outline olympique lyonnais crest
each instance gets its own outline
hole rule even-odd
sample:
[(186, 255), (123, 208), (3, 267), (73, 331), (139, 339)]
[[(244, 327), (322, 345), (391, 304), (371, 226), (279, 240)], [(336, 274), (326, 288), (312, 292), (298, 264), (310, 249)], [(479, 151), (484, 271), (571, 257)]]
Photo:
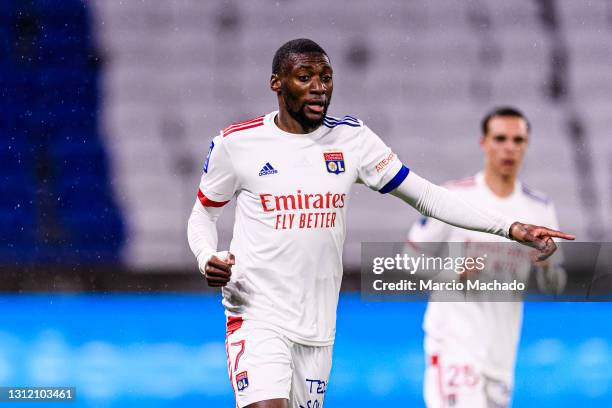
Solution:
[(243, 371), (243, 372), (237, 374), (236, 377), (236, 382), (238, 391), (242, 391), (246, 388), (247, 388), (249, 384), (248, 380), (247, 371)]
[(327, 171), (334, 174), (339, 174), (345, 172), (345, 165), (343, 156), (343, 152), (335, 151), (333, 152), (327, 152), (323, 153)]

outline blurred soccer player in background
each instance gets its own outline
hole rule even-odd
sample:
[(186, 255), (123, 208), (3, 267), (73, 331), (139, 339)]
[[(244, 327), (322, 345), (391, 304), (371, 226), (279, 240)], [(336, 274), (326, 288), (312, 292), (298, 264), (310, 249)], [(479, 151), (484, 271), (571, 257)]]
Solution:
[[(509, 302), (479, 301), (450, 302), (435, 298), (433, 293), (424, 318), (426, 365), (424, 395), (428, 408), (459, 407), (480, 408), (509, 406), (513, 384), (515, 361), (522, 320), (522, 301)], [(541, 223), (559, 228), (553, 203), (542, 194), (531, 189), (517, 179), (529, 142), (530, 126), (526, 117), (515, 108), (503, 107), (492, 111), (483, 118), (480, 144), (485, 157), (483, 170), (471, 177), (450, 182), (445, 186), (467, 201), (490, 208), (517, 219)], [(435, 246), (429, 243), (465, 242), (468, 247), (484, 242), (499, 242), (505, 240), (488, 234), (457, 228), (433, 219), (425, 218), (413, 226), (408, 235), (408, 246), (419, 251), (425, 247), (430, 252)], [(531, 265), (529, 255), (505, 245), (491, 245), (488, 252), (498, 252), (499, 267), (488, 271), (508, 281), (512, 279), (527, 280)], [(556, 292), (562, 289), (565, 281), (565, 273), (558, 263), (560, 258), (556, 256), (533, 266), (537, 282), (542, 290)], [(449, 276), (460, 279), (453, 271)]]
[[(410, 171), (374, 132), (353, 116), (334, 118), (326, 115), (333, 93), (333, 71), (327, 53), (312, 40), (298, 39), (286, 43), (277, 50), (273, 60), (270, 88), (277, 96), (278, 110), (251, 120), (229, 126), (213, 139), (204, 166), (197, 199), (188, 223), (189, 244), (210, 286), (223, 287), (223, 302), (227, 317), (226, 343), (230, 381), (235, 392), (237, 407), (322, 407), (329, 377), (336, 322), (336, 312), (342, 275), (342, 252), (346, 228), (346, 211), (351, 186), (357, 181), (381, 193), (392, 193), (424, 214), (456, 225), (513, 239), (539, 248), (544, 259), (556, 249), (551, 237), (574, 238), (567, 234), (527, 224), (469, 205), (452, 192), (432, 184)], [(237, 202), (235, 227), (229, 253), (217, 253), (216, 221), (223, 207), (235, 196)]]

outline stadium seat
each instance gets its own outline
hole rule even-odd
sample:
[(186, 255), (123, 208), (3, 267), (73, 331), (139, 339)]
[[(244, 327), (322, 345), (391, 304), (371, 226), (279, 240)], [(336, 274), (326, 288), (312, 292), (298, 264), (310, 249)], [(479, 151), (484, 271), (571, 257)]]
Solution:
[[(113, 171), (122, 176), (115, 179), (137, 235), (127, 250), (139, 261), (172, 262), (167, 257), (155, 256), (160, 247), (160, 231), (147, 233), (146, 219), (164, 214), (159, 201), (142, 201), (142, 195), (155, 190), (166, 211), (176, 214), (189, 210), (193, 196), (189, 195), (200, 174), (200, 166), (193, 166), (190, 183), (174, 164), (186, 152), (191, 162), (200, 163), (212, 136), (228, 123), (247, 119), (275, 109), (275, 100), (267, 85), (274, 50), (286, 39), (304, 35), (320, 42), (330, 55), (335, 71), (335, 93), (330, 114), (350, 114), (364, 120), (418, 170), (439, 182), (475, 170), (473, 164), (481, 158), (475, 140), (481, 115), (494, 105), (513, 104), (524, 110), (534, 123), (533, 155), (548, 163), (567, 158), (570, 147), (562, 126), (564, 110), (548, 95), (551, 67), (551, 31), (542, 22), (539, 3), (529, 0), (501, 3), (494, 0), (467, 2), (421, 0), (386, 4), (384, 8), (364, 0), (356, 0), (351, 8), (342, 3), (315, 0), (313, 10), (304, 10), (297, 2), (284, 2), (275, 7), (273, 14), (265, 0), (229, 4), (208, 2), (204, 4), (159, 2), (148, 8), (137, 2), (96, 1), (95, 13), (98, 17), (97, 40), (111, 62), (104, 67), (104, 137), (112, 147)], [(610, 37), (602, 19), (575, 2), (566, 0), (555, 3), (570, 55), (569, 83), (575, 106), (587, 106), (595, 98), (601, 104), (610, 92), (606, 79), (610, 59), (606, 49)], [(545, 189), (555, 201), (563, 201), (568, 187), (557, 183), (555, 174), (528, 161), (528, 174), (537, 173), (532, 187)], [(376, 227), (375, 236), (403, 236), (406, 224), (385, 218)], [(591, 135), (607, 134), (605, 115), (589, 117)], [(163, 128), (168, 121), (178, 123), (179, 135), (172, 139)], [(357, 213), (371, 207), (369, 197), (352, 203)], [(167, 234), (180, 232), (180, 222), (158, 227)], [(231, 221), (220, 220), (220, 235), (231, 235)], [(176, 243), (169, 253), (182, 254), (182, 243)], [(574, 200), (570, 214), (579, 214), (581, 205)], [(594, 28), (575, 22), (593, 18)], [(355, 60), (352, 50), (360, 48), (364, 58)], [(347, 260), (360, 258), (348, 249)], [(184, 187), (186, 199), (177, 198)], [(177, 255), (176, 264), (188, 262)], [(578, 220), (574, 231), (583, 227)], [(554, 139), (554, 147), (544, 147)], [(319, 9), (328, 10), (322, 17)]]

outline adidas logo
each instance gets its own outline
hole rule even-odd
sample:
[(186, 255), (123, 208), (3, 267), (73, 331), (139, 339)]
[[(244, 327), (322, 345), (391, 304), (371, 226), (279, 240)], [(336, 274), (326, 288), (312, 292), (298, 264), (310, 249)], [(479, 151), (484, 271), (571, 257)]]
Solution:
[(259, 174), (259, 176), (263, 176), (273, 174), (277, 174), (278, 172), (279, 171), (275, 170), (269, 162), (267, 162), (260, 171)]

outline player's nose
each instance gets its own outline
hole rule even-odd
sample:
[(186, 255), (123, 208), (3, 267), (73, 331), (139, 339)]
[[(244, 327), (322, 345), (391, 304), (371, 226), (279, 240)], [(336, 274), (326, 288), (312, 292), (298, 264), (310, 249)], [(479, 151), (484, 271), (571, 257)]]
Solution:
[(325, 93), (325, 88), (323, 84), (320, 80), (320, 79), (316, 77), (312, 79), (310, 88), (310, 92), (317, 94), (321, 94)]
[(503, 147), (505, 148), (503, 149), (510, 152), (514, 152), (518, 150), (518, 146), (515, 143), (511, 142), (506, 142)]

